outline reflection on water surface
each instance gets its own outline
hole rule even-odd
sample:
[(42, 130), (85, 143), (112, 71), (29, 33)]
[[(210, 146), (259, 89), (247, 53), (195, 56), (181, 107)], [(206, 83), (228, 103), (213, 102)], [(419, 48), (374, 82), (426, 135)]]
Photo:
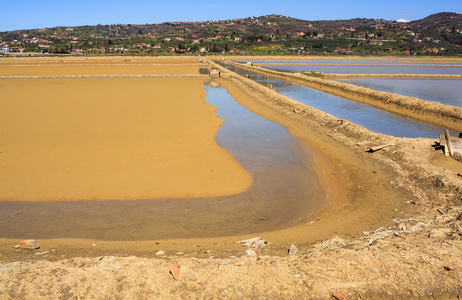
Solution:
[(62, 238), (79, 238), (109, 240), (150, 240), (180, 238), (192, 238), (237, 235), (275, 230), (295, 226), (294, 220), (301, 219), (306, 220), (307, 216), (316, 212), (324, 204), (325, 194), (314, 169), (313, 160), (314, 150), (303, 141), (291, 136), (285, 128), (262, 118), (242, 107), (222, 88), (213, 88), (206, 84), (207, 101), (218, 108), (217, 112), (225, 122), (217, 132), (217, 142), (231, 153), (252, 174), (254, 182), (249, 190), (239, 195), (211, 198), (183, 199), (161, 199), (129, 201), (82, 201), (60, 202), (0, 202), (0, 238), (32, 238), (39, 239)]
[(423, 100), (439, 102), (443, 104), (462, 107), (462, 79), (415, 79), (407, 78), (403, 79), (387, 78), (369, 78), (367, 79), (355, 79), (337, 80), (339, 81), (359, 85), (376, 90), (394, 93), (412, 97), (416, 97)]
[(249, 74), (251, 79), (265, 86), (270, 87), (280, 94), (288, 97), (307, 105), (333, 115), (338, 118), (345, 119), (362, 126), (374, 132), (399, 137), (405, 137), (414, 138), (421, 137), (434, 138), (442, 134), (444, 129), (439, 127), (400, 116), (380, 110), (372, 106), (332, 95), (324, 92), (269, 76), (260, 74), (229, 65), (223, 65), (230, 70), (244, 76)]
[(305, 65), (266, 65), (262, 67), (274, 70), (284, 72), (316, 71), (316, 72), (340, 74), (413, 74), (448, 74), (455, 75), (462, 74), (462, 67), (449, 67), (427, 66), (370, 66), (345, 66), (341, 65), (333, 66)]

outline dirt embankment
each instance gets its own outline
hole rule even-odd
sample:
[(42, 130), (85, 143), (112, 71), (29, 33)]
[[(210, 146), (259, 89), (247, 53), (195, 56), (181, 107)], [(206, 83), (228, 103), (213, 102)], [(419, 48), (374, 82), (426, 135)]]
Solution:
[(252, 71), (273, 76), (279, 78), (300, 84), (355, 101), (372, 105), (380, 109), (424, 122), (444, 127), (462, 132), (462, 108), (443, 104), (436, 102), (422, 100), (414, 97), (410, 97), (392, 93), (379, 91), (351, 84), (338, 82), (304, 75), (299, 73), (285, 73), (237, 63), (230, 61), (226, 61), (227, 64), (238, 66)]
[[(338, 289), (349, 296), (373, 296), (376, 292), (382, 297), (405, 297), (417, 296), (454, 298), (462, 293), (460, 286), (462, 262), (457, 258), (462, 248), (460, 240), (462, 233), (462, 182), (460, 174), (437, 166), (431, 163), (443, 155), (438, 151), (434, 151), (432, 139), (417, 139), (395, 138), (374, 133), (347, 121), (341, 120), (280, 95), (252, 81), (222, 69), (223, 78), (228, 78), (243, 91), (254, 95), (254, 103), (240, 103), (287, 127), (292, 134), (302, 137), (336, 163), (350, 193), (343, 203), (336, 203), (320, 215), (319, 223), (340, 224), (349, 226), (348, 221), (359, 222), (352, 215), (358, 215), (364, 218), (381, 215), (393, 221), (389, 225), (363, 233), (363, 239), (358, 236), (345, 242), (332, 239), (307, 249), (305, 257), (297, 262), (296, 272), (303, 269), (304, 264), (309, 264), (311, 270), (324, 270), (324, 277), (316, 279), (316, 273), (308, 281), (315, 297), (325, 297)], [(376, 153), (365, 152), (370, 145), (394, 144)], [(316, 290), (321, 288), (319, 281), (337, 281), (328, 287), (323, 294), (316, 294)], [(365, 277), (352, 280), (353, 271)], [(453, 170), (462, 170), (462, 164), (454, 162), (458, 166)], [(390, 211), (404, 214), (391, 216)], [(344, 237), (345, 232), (332, 230)], [(355, 155), (357, 159), (348, 158), (350, 153)], [(317, 256), (312, 253), (324, 248)]]

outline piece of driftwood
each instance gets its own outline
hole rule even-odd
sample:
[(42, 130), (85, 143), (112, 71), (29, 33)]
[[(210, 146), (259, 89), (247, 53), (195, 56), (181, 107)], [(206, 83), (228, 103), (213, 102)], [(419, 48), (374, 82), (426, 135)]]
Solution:
[(384, 148), (394, 145), (395, 144), (383, 144), (385, 145), (374, 146), (369, 148), (368, 152), (375, 152)]
[(454, 154), (452, 147), (451, 138), (449, 132), (449, 130), (447, 129), (445, 129), (445, 134), (446, 142), (449, 153), (449, 154), (452, 158)]

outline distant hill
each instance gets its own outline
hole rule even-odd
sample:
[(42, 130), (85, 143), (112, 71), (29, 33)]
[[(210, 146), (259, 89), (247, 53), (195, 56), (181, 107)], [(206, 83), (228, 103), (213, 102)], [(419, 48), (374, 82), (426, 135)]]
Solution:
[(444, 26), (449, 28), (456, 27), (460, 28), (462, 25), (462, 14), (457, 13), (445, 12), (433, 14), (425, 18), (407, 23), (412, 27), (422, 27), (426, 28), (433, 27), (439, 27)]
[(13, 55), (17, 52), (63, 54), (175, 54), (200, 53), (265, 54), (317, 54), (428, 55), (462, 55), (462, 14), (447, 12), (442, 12), (408, 23), (378, 19), (357, 18), (348, 20), (330, 20), (308, 21), (280, 15), (272, 15), (217, 21), (181, 22), (169, 22), (139, 25), (129, 24), (95, 25), (68, 27), (60, 27), (0, 32), (1, 55)]

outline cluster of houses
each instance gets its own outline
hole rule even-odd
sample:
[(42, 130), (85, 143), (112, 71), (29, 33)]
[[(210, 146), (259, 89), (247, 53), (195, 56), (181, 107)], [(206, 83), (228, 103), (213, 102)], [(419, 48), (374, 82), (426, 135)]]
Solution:
[[(274, 26), (278, 25), (274, 19), (256, 18), (252, 18), (221, 21), (183, 22), (171, 22), (165, 23), (170, 26), (192, 25), (202, 27), (212, 24), (222, 29), (213, 36), (187, 35), (183, 36), (173, 35), (161, 35), (153, 33), (136, 33), (128, 37), (122, 34), (134, 29), (129, 25), (112, 25), (97, 34), (93, 33), (85, 36), (79, 35), (78, 31), (70, 27), (66, 28), (58, 28), (45, 38), (30, 37), (26, 33), (16, 40), (4, 41), (0, 40), (0, 54), (28, 51), (45, 52), (54, 52), (59, 46), (60, 50), (75, 54), (110, 52), (121, 53), (130, 51), (169, 52), (185, 53), (190, 52), (206, 52), (210, 50), (210, 45), (216, 42), (227, 42), (226, 51), (233, 53), (242, 52), (237, 48), (242, 48), (238, 44), (247, 42), (280, 41), (285, 42), (290, 39), (304, 39), (308, 37), (312, 39), (332, 39), (346, 37), (353, 40), (368, 40), (368, 45), (383, 46), (380, 51), (389, 52), (397, 51), (387, 46), (384, 34), (387, 25), (397, 29), (396, 36), (388, 37), (391, 41), (405, 39), (413, 43), (425, 43), (426, 47), (420, 51), (432, 54), (438, 54), (445, 50), (443, 47), (434, 47), (442, 42), (438, 39), (430, 37), (421, 37), (420, 33), (415, 33), (409, 25), (397, 23), (392, 25), (383, 20), (375, 20), (367, 25), (369, 29), (365, 32), (364, 28), (346, 27), (341, 27), (334, 31), (320, 32), (311, 24), (305, 24), (307, 27), (305, 32), (299, 31), (290, 33), (278, 34), (268, 32), (258, 37), (227, 35), (226, 26), (244, 22), (260, 26)], [(336, 49), (338, 54), (349, 54), (353, 52), (349, 47)], [(303, 47), (295, 46), (287, 50), (301, 52), (307, 50)], [(440, 31), (455, 31), (461, 33), (460, 29), (439, 28)], [(401, 54), (412, 55), (411, 51), (405, 50)], [(117, 41), (117, 45), (113, 45), (110, 41)], [(272, 17), (284, 17), (276, 15)]]

